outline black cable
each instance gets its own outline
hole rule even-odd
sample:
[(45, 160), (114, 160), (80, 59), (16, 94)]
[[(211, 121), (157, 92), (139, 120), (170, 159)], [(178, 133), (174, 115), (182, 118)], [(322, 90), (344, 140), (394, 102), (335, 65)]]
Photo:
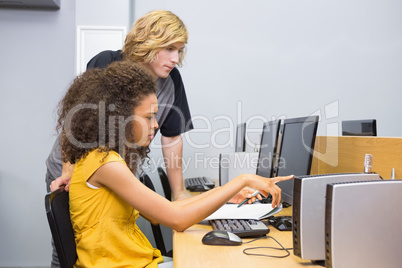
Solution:
[[(280, 246), (280, 248), (274, 247), (269, 247), (265, 246), (261, 247), (255, 247), (247, 248), (243, 250), (243, 253), (247, 255), (259, 256), (277, 258), (284, 258), (289, 256), (290, 254), (289, 250), (293, 249), (291, 248), (286, 248), (281, 245), (276, 239), (271, 236), (267, 236), (263, 237), (260, 237), (247, 242), (243, 242), (243, 244), (251, 243), (260, 239), (264, 239), (271, 238)], [(247, 251), (253, 250), (255, 249), (266, 249), (283, 250), (287, 252), (287, 254), (285, 255), (279, 256), (264, 254), (250, 253)]]
[(375, 172), (369, 172), (372, 174), (376, 174), (380, 176), (378, 177), (382, 180), (384, 180), (379, 173)]

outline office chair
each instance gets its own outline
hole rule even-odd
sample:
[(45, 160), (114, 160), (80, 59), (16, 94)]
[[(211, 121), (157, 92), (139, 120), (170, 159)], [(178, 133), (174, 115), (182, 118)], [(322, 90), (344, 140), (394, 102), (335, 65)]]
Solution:
[(163, 189), (166, 199), (171, 200), (171, 190), (169, 181), (167, 176), (163, 168), (162, 167), (158, 167), (157, 170), (158, 170), (159, 178), (160, 178)]
[(69, 204), (69, 196), (68, 192), (64, 191), (64, 186), (56, 191), (46, 194), (45, 199), (45, 205), (46, 213), (52, 236), (56, 248), (61, 268), (71, 268), (75, 263), (77, 259), (76, 247), (74, 233), (72, 226), (70, 217)]
[[(156, 246), (161, 252), (163, 256), (172, 257), (173, 257), (173, 251), (171, 250), (167, 252), (164, 241), (160, 225), (155, 225), (151, 224), (152, 231), (153, 233)], [(151, 180), (147, 174), (144, 174), (144, 175), (140, 177), (140, 181), (146, 186), (152, 190), (156, 192), (153, 184)]]

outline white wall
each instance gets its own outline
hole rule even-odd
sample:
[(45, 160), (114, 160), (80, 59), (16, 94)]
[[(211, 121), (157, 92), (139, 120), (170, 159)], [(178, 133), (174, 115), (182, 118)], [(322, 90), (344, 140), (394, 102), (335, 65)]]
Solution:
[(50, 264), (50, 232), (46, 218), (44, 205), (46, 168), (45, 161), (55, 138), (55, 108), (62, 95), (74, 77), (75, 35), (74, 23), (75, 19), (75, 1), (62, 1), (60, 11), (18, 10), (0, 9), (0, 34), (1, 38), (0, 47), (1, 54), (0, 67), (0, 120), (1, 124), (0, 141), (1, 146), (0, 169), (0, 266), (37, 266)]
[[(113, 5), (110, 5), (110, 1), (106, 0), (97, 1), (95, 0), (87, 0), (83, 1), (78, 1), (76, 11), (77, 39), (77, 75), (85, 71), (88, 61), (101, 51), (108, 50), (117, 50), (122, 48), (130, 23), (130, 16), (129, 12), (130, 8), (130, 2), (126, 0), (121, 0), (115, 1)], [(96, 9), (92, 8), (96, 5)]]
[[(399, 118), (402, 80), (400, 76), (402, 68), (402, 2), (389, 0), (377, 1), (313, 0), (293, 1), (264, 0), (242, 1), (238, 0), (206, 1), (164, 0), (108, 1), (83, 0), (77, 1), (65, 0), (59, 11), (0, 10), (0, 46), (2, 53), (0, 64), (0, 103), (1, 125), (0, 142), (3, 152), (0, 157), (0, 266), (46, 266), (50, 260), (50, 235), (44, 211), (45, 182), (45, 160), (54, 140), (55, 106), (75, 75), (75, 25), (129, 26), (133, 20), (153, 9), (168, 9), (179, 15), (188, 27), (190, 34), (186, 62), (181, 71), (197, 129), (186, 135), (184, 154), (186, 163), (190, 159), (190, 165), (185, 172), (185, 177), (199, 175), (218, 176), (216, 161), (220, 152), (233, 150), (228, 129), (233, 124), (255, 118), (249, 126), (259, 129), (263, 121), (278, 117), (296, 117), (321, 112), (323, 120), (319, 130), (319, 135), (338, 134), (337, 123), (343, 119), (364, 118), (377, 118), (379, 136), (402, 136), (402, 125), (397, 123)], [(157, 160), (160, 155), (156, 138), (152, 154)], [(250, 151), (258, 136), (258, 130), (251, 137)], [(327, 126), (333, 127), (327, 132)]]
[[(180, 70), (185, 84), (192, 114), (199, 119), (194, 122), (197, 129), (187, 135), (187, 143), (184, 148), (186, 161), (191, 160), (186, 172), (186, 176), (206, 175), (218, 177), (216, 158), (220, 152), (235, 150), (227, 143), (233, 140), (226, 129), (232, 126), (224, 117), (229, 117), (235, 123), (251, 120), (249, 127), (260, 129), (263, 121), (254, 118), (262, 117), (266, 119), (304, 116), (321, 113), (318, 135), (339, 135), (341, 130), (340, 121), (350, 119), (377, 118), (378, 136), (402, 136), (402, 125), (397, 123), (401, 96), (402, 80), (400, 75), (402, 70), (402, 2), (396, 0), (342, 1), (330, 1), (314, 0), (292, 1), (288, 0), (218, 1), (208, 0), (196, 2), (180, 0), (160, 1), (136, 0), (135, 5), (135, 14), (137, 18), (148, 11), (155, 9), (168, 9), (177, 14), (186, 24), (190, 34), (185, 66)], [(258, 139), (258, 134), (254, 133), (250, 138), (249, 151)], [(205, 131), (209, 123), (212, 131)]]
[(0, 267), (22, 266), (49, 266), (51, 256), (50, 233), (44, 209), (46, 159), (55, 139), (56, 113), (56, 106), (75, 76), (76, 58), (76, 25), (129, 26), (129, 3), (124, 0), (114, 1), (112, 6), (109, 1), (79, 0), (81, 1), (67, 0), (61, 2), (61, 9), (57, 11), (23, 10), (0, 9), (1, 58), (0, 63), (0, 119), (1, 125), (0, 142), (3, 152), (0, 157)]

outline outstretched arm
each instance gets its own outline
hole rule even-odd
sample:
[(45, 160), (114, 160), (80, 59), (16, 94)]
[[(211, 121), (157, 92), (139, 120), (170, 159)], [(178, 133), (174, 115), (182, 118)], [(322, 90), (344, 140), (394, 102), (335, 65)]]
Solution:
[[(255, 191), (254, 189), (247, 187), (245, 187), (237, 194), (228, 201), (228, 202), (232, 203), (236, 203), (238, 204), (242, 202), (245, 198), (250, 198), (250, 200), (246, 203), (253, 203), (257, 199), (261, 200), (262, 199), (261, 195), (257, 195), (256, 197), (252, 197), (252, 195)], [(215, 191), (221, 187), (216, 187), (206, 192), (196, 195), (190, 197), (192, 198), (182, 199), (174, 202), (177, 204), (183, 205), (186, 204), (193, 202), (196, 200), (203, 198), (207, 196)]]
[(272, 178), (272, 179), (249, 174), (243, 174), (233, 179), (223, 186), (206, 194), (202, 194), (198, 197), (183, 201), (192, 201), (190, 202), (171, 202), (148, 188), (137, 179), (134, 176), (125, 164), (118, 162), (110, 162), (100, 167), (92, 176), (88, 181), (94, 186), (103, 187), (105, 186), (109, 188), (134, 208), (138, 210), (146, 219), (153, 223), (159, 223), (178, 231), (182, 231), (202, 220), (217, 210), (246, 186), (254, 189), (258, 189), (264, 196), (270, 193), (273, 197), (273, 204), (279, 207), (280, 201), (281, 189), (275, 184), (279, 181), (288, 180), (293, 176)]

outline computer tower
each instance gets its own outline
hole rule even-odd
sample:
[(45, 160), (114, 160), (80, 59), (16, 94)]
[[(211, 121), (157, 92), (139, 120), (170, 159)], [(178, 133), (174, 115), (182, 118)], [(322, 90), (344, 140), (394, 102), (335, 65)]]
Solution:
[(380, 268), (384, 267), (391, 268), (402, 267), (402, 212), (402, 180), (384, 180), (380, 181), (355, 182), (330, 184), (327, 187), (325, 227), (326, 237), (326, 267), (331, 268), (349, 268), (361, 267)]
[(227, 183), (227, 182), (235, 177), (244, 173), (256, 174), (257, 165), (258, 161), (258, 156), (259, 156), (258, 152), (254, 152), (250, 153), (246, 152), (236, 152), (232, 153), (221, 153), (219, 159), (219, 182), (221, 186)]
[(315, 261), (321, 261), (325, 260), (325, 203), (326, 187), (328, 183), (341, 182), (356, 181), (379, 180), (379, 174), (351, 173), (342, 173), (340, 174), (327, 174), (319, 175), (297, 176), (294, 178), (293, 201), (293, 215), (292, 219), (293, 223), (293, 246), (295, 255), (303, 259), (309, 259)]

